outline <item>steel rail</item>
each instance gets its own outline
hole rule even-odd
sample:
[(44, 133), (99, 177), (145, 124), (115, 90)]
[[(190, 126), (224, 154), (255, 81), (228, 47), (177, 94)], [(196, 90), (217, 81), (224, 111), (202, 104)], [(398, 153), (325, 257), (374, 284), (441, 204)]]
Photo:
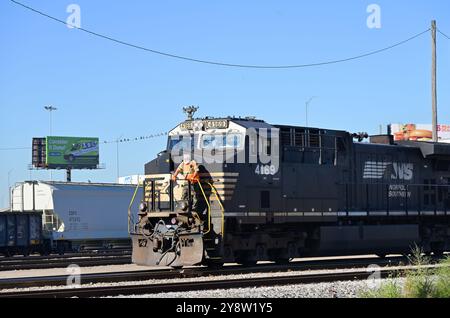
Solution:
[(103, 256), (79, 258), (50, 259), (32, 260), (25, 260), (27, 259), (4, 262), (0, 262), (0, 272), (4, 271), (19, 270), (40, 269), (63, 268), (75, 264), (81, 267), (93, 266), (110, 265), (120, 265), (131, 264), (131, 255), (124, 256)]
[[(252, 267), (234, 266), (226, 266), (220, 270), (213, 270), (205, 267), (187, 268), (182, 270), (168, 269), (146, 270), (91, 274), (81, 274), (81, 284), (109, 283), (116, 282), (141, 281), (154, 279), (169, 279), (190, 278), (210, 276), (231, 275), (257, 273), (288, 272), (292, 271), (334, 269), (355, 268), (363, 268), (370, 265), (387, 266), (396, 266), (407, 263), (407, 258), (403, 257), (395, 257), (386, 259), (368, 258), (357, 259), (337, 260), (303, 261), (299, 261), (281, 265), (275, 264), (260, 264)], [(61, 275), (59, 276), (51, 276), (19, 278), (0, 279), (0, 289), (23, 288), (49, 286), (66, 286), (67, 276)]]
[[(237, 288), (260, 287), (282, 286), (298, 284), (305, 284), (329, 282), (362, 280), (368, 279), (371, 273), (364, 271), (354, 271), (352, 272), (291, 275), (281, 276), (271, 276), (235, 279), (214, 280), (190, 282), (175, 282), (156, 284), (130, 285), (99, 287), (86, 287), (62, 289), (49, 289), (33, 291), (0, 293), (0, 298), (57, 298), (78, 297), (82, 298), (93, 297), (121, 296), (132, 295), (139, 295), (163, 293), (174, 292), (184, 292), (204, 290), (226, 289)], [(399, 270), (385, 269), (380, 271), (380, 278), (387, 278)]]
[(0, 264), (4, 262), (24, 260), (39, 260), (58, 259), (62, 259), (80, 257), (86, 257), (109, 256), (116, 256), (131, 255), (131, 247), (126, 249), (104, 250), (98, 250), (98, 252), (85, 252), (71, 253), (67, 253), (63, 255), (54, 254), (46, 255), (42, 255), (36, 256), (38, 255), (22, 256), (0, 257)]

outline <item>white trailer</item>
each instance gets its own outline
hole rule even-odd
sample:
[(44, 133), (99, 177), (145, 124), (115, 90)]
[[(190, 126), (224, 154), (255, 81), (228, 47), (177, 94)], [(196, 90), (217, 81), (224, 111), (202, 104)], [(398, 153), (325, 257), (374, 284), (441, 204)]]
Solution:
[[(43, 213), (43, 229), (57, 246), (66, 250), (70, 248), (75, 249), (92, 248), (96, 246), (105, 246), (129, 242), (128, 225), (128, 208), (136, 189), (136, 185), (86, 183), (73, 183), (38, 181), (29, 181), (16, 184), (11, 190), (10, 210), (14, 212), (26, 212), (37, 211)], [(140, 200), (136, 200), (132, 208), (135, 212)], [(140, 188), (136, 195), (138, 199), (142, 196), (142, 192)]]

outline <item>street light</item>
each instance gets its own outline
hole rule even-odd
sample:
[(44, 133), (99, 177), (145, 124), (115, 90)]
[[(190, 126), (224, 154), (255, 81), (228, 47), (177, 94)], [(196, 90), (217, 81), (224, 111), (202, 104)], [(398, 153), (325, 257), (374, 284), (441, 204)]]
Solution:
[(43, 108), (49, 112), (50, 124), (50, 137), (52, 134), (52, 112), (57, 110), (57, 108), (52, 106), (46, 106)]
[(312, 96), (309, 100), (305, 102), (305, 112), (306, 114), (305, 119), (306, 123), (305, 127), (308, 127), (308, 109), (309, 105), (312, 101), (314, 99), (318, 97), (316, 96)]
[(14, 169), (12, 169), (8, 171), (8, 184), (9, 200), (10, 207), (12, 210), (11, 203), (11, 194), (10, 183), (10, 179), (11, 173), (12, 173)]
[[(50, 129), (50, 137), (52, 134), (52, 112), (57, 110), (57, 108), (50, 105), (48, 106), (44, 106), (44, 109), (49, 112)], [(50, 181), (52, 181), (52, 172), (50, 169)]]
[(12, 170), (9, 170), (8, 175), (8, 189), (10, 186), (10, 179), (11, 173), (12, 173), (14, 169), (10, 169)]

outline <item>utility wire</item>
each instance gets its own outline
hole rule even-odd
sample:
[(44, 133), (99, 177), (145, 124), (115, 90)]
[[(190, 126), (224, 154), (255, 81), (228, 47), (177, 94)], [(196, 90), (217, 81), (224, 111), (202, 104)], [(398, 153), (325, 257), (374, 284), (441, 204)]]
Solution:
[[(161, 137), (166, 136), (169, 134), (166, 132), (162, 132), (164, 133), (153, 134), (146, 136), (142, 136), (131, 138), (121, 138), (113, 140), (109, 140), (99, 141), (99, 144), (109, 144), (118, 143), (135, 142), (142, 141), (146, 140)], [(12, 147), (8, 148), (0, 148), (0, 151), (4, 151), (23, 150), (30, 150), (33, 148), (31, 147)]]
[(163, 132), (165, 133), (151, 134), (153, 135), (135, 137), (133, 138), (121, 138), (113, 140), (107, 141), (100, 141), (101, 144), (123, 143), (128, 142), (132, 142), (143, 141), (149, 139), (165, 136), (169, 135), (168, 134), (167, 132)]
[(10, 148), (0, 148), (0, 151), (5, 151), (20, 150), (30, 150), (33, 148), (29, 147), (14, 147)]
[[(168, 57), (193, 62), (228, 67), (262, 69), (283, 69), (302, 68), (320, 66), (341, 63), (363, 58), (389, 50), (404, 44), (430, 31), (430, 28), (409, 38), (384, 48), (359, 55), (347, 58), (307, 64), (289, 65), (261, 65), (239, 64), (234, 64), (194, 58), (173, 54), (152, 49), (130, 43), (86, 29), (75, 27), (76, 28), (91, 35), (101, 38), (126, 46), (152, 53)], [(13, 3), (31, 11), (65, 25), (70, 25), (64, 21), (40, 11), (14, 0), (9, 0)]]
[(437, 29), (439, 33), (445, 37), (450, 40), (450, 37), (444, 33), (439, 29)]

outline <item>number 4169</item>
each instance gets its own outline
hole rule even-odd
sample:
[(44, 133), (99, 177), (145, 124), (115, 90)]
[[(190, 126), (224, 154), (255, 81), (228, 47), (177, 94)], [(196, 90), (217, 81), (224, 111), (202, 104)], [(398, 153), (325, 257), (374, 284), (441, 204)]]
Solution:
[(277, 171), (276, 167), (273, 165), (257, 165), (255, 172), (256, 174), (261, 175), (275, 175)]

